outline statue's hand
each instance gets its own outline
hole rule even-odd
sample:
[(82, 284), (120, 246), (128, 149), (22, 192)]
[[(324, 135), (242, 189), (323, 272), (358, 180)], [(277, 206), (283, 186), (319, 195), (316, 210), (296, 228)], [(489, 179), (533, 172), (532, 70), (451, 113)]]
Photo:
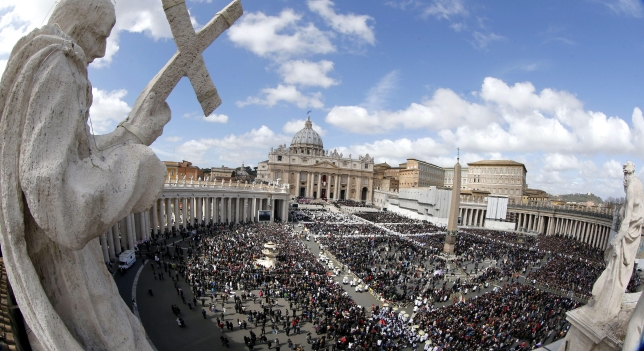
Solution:
[(126, 121), (122, 122), (122, 126), (135, 135), (144, 144), (149, 146), (162, 134), (164, 125), (169, 122), (171, 115), (170, 109), (167, 103), (163, 100), (157, 101), (156, 96), (154, 92), (150, 92), (145, 98), (140, 107), (132, 110), (129, 115)]

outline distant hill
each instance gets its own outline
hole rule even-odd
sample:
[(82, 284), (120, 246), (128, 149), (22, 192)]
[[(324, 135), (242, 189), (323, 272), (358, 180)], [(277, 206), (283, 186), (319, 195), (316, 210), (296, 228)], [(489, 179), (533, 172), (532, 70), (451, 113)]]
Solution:
[(577, 194), (549, 195), (552, 199), (556, 199), (561, 200), (567, 202), (586, 202), (590, 201), (596, 204), (600, 204), (604, 201), (599, 197), (593, 194), (585, 194), (575, 193)]

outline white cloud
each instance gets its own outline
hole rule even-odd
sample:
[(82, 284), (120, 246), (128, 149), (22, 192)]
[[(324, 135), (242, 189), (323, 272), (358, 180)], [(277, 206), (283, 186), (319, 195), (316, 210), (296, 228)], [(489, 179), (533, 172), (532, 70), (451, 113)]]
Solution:
[(25, 35), (33, 29), (43, 24), (46, 18), (55, 1), (56, 0), (3, 0), (0, 4), (0, 13), (4, 13), (0, 18), (0, 55), (8, 55), (19, 38)]
[(123, 89), (120, 90), (108, 91), (101, 90), (94, 87), (92, 88), (93, 102), (90, 108), (90, 125), (93, 134), (104, 134), (112, 131), (118, 123), (126, 118), (132, 108), (122, 99), (127, 95), (127, 91)]
[[(286, 122), (282, 128), (282, 132), (289, 134), (294, 134), (303, 129), (306, 121), (303, 119), (296, 119), (298, 120), (293, 120)], [(316, 131), (322, 137), (326, 135), (326, 131), (320, 126), (313, 122), (312, 125), (312, 129)]]
[[(117, 1), (115, 7), (117, 21), (108, 40), (105, 58), (96, 60), (93, 64), (94, 67), (101, 67), (109, 65), (119, 48), (119, 32), (124, 31), (138, 33), (142, 33), (155, 40), (162, 38), (172, 38), (171, 31), (162, 8), (158, 0), (139, 0), (135, 1)], [(8, 10), (0, 19), (0, 56), (8, 54), (19, 38), (25, 35), (33, 29), (46, 24), (48, 17), (52, 11), (56, 0), (3, 0), (0, 4), (0, 11)], [(196, 23), (192, 17), (193, 25)]]
[(464, 23), (454, 23), (450, 25), (450, 28), (457, 32), (460, 32), (466, 29), (467, 27), (468, 26)]
[(278, 71), (282, 76), (285, 83), (290, 85), (311, 86), (318, 86), (326, 88), (340, 83), (326, 75), (333, 69), (334, 63), (327, 60), (323, 60), (316, 63), (306, 60), (291, 60), (282, 63)]
[(423, 11), (423, 15), (428, 16), (432, 16), (441, 19), (450, 19), (457, 16), (464, 16), (468, 14), (468, 12), (464, 5), (462, 0), (435, 0)]
[(253, 129), (249, 132), (239, 135), (231, 134), (222, 138), (218, 138), (194, 140), (187, 141), (177, 148), (177, 153), (181, 159), (184, 159), (203, 166), (208, 166), (225, 162), (233, 164), (240, 164), (245, 160), (250, 160), (265, 159), (268, 148), (290, 142), (291, 137), (276, 133), (266, 126), (263, 126), (257, 129)]
[(386, 75), (374, 86), (370, 89), (365, 100), (366, 101), (361, 105), (370, 111), (383, 109), (386, 105), (392, 92), (397, 88), (399, 72), (395, 70)]
[(176, 136), (168, 136), (170, 137), (165, 137), (164, 139), (169, 142), (177, 142), (182, 140), (182, 137)]
[(633, 140), (636, 148), (640, 150), (644, 150), (644, 117), (641, 109), (636, 107), (633, 112), (632, 116), (633, 132)]
[(268, 16), (261, 12), (249, 13), (245, 15), (226, 31), (230, 40), (237, 45), (245, 48), (260, 56), (282, 60), (295, 55), (322, 54), (334, 52), (335, 48), (329, 40), (329, 35), (321, 31), (311, 23), (304, 26), (299, 25), (302, 16), (289, 9), (285, 9), (277, 16)]
[(334, 106), (326, 116), (326, 122), (354, 133), (367, 134), (386, 132), (401, 128), (415, 130), (422, 128), (437, 132), (443, 143), (460, 147), (471, 152), (536, 152), (557, 153), (565, 155), (602, 153), (607, 154), (623, 154), (635, 151), (635, 145), (644, 145), (644, 120), (639, 109), (634, 109), (632, 130), (627, 122), (618, 117), (610, 117), (600, 112), (584, 110), (583, 104), (572, 93), (545, 88), (539, 93), (529, 81), (510, 85), (498, 79), (489, 77), (484, 80), (480, 91), (472, 95), (480, 102), (469, 101), (448, 89), (437, 89), (432, 97), (424, 99), (421, 103), (412, 103), (406, 109), (395, 111), (378, 110), (370, 111), (361, 106)]
[(460, 125), (467, 124), (482, 128), (490, 122), (501, 119), (489, 110), (485, 106), (468, 102), (449, 89), (437, 89), (432, 99), (426, 99), (421, 103), (412, 103), (406, 110), (392, 111), (385, 111), (381, 110), (370, 112), (365, 108), (360, 106), (334, 106), (326, 117), (326, 122), (350, 131), (363, 134), (381, 133), (399, 128), (413, 129), (424, 128), (435, 130), (440, 130), (448, 128), (453, 128)]
[(543, 163), (544, 165), (543, 170), (552, 171), (559, 171), (580, 170), (585, 166), (583, 162), (579, 160), (576, 156), (572, 155), (566, 155), (558, 153), (551, 153), (543, 155)]
[(485, 34), (478, 31), (473, 31), (472, 35), (475, 41), (471, 43), (477, 48), (482, 49), (486, 48), (488, 44), (496, 41), (500, 41), (505, 39), (505, 37), (494, 33)]
[(322, 95), (318, 92), (306, 95), (299, 91), (295, 86), (279, 84), (276, 88), (266, 88), (262, 90), (262, 97), (249, 97), (244, 101), (237, 101), (236, 104), (240, 107), (253, 104), (264, 105), (270, 107), (274, 106), (281, 101), (294, 104), (300, 108), (314, 108), (318, 109), (324, 106), (323, 102), (321, 101)]
[(229, 117), (227, 115), (223, 114), (216, 114), (214, 113), (209, 116), (203, 116), (203, 113), (200, 111), (196, 111), (192, 112), (184, 113), (183, 117), (185, 118), (197, 120), (201, 120), (212, 123), (220, 123), (224, 124), (228, 122)]
[(375, 45), (375, 36), (373, 27), (366, 22), (373, 21), (373, 17), (366, 15), (361, 15), (349, 14), (347, 15), (337, 14), (333, 8), (335, 4), (329, 0), (308, 0), (308, 6), (311, 11), (315, 12), (321, 16), (329, 26), (339, 33), (351, 36), (356, 37), (372, 45)]
[(613, 11), (618, 14), (639, 18), (644, 17), (644, 4), (639, 0), (603, 0), (602, 2), (607, 6)]
[(611, 159), (611, 160), (604, 163), (602, 168), (603, 168), (604, 173), (609, 177), (615, 179), (622, 179), (624, 176), (623, 170), (623, 166), (617, 161), (613, 159)]
[(228, 122), (229, 117), (227, 115), (223, 114), (214, 114), (214, 113), (209, 116), (205, 117), (203, 117), (203, 120), (208, 122), (215, 123), (220, 123), (224, 124)]

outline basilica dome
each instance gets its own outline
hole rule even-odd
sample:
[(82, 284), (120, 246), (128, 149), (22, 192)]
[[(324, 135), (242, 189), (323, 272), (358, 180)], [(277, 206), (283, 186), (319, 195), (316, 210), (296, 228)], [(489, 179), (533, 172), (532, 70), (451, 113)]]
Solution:
[(305, 127), (296, 133), (292, 140), (291, 145), (292, 148), (304, 148), (323, 149), (323, 143), (321, 138), (317, 132), (312, 129), (312, 123), (309, 117), (305, 123)]

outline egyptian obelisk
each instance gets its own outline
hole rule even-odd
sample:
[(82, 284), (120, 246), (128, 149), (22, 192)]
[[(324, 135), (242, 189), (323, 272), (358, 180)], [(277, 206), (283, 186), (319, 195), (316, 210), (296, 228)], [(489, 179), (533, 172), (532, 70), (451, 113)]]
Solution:
[(458, 229), (458, 222), (460, 202), (461, 178), (460, 154), (457, 158), (457, 162), (454, 167), (454, 173), (451, 202), (448, 220), (447, 232), (443, 252), (450, 254), (453, 254), (456, 241), (456, 237)]

